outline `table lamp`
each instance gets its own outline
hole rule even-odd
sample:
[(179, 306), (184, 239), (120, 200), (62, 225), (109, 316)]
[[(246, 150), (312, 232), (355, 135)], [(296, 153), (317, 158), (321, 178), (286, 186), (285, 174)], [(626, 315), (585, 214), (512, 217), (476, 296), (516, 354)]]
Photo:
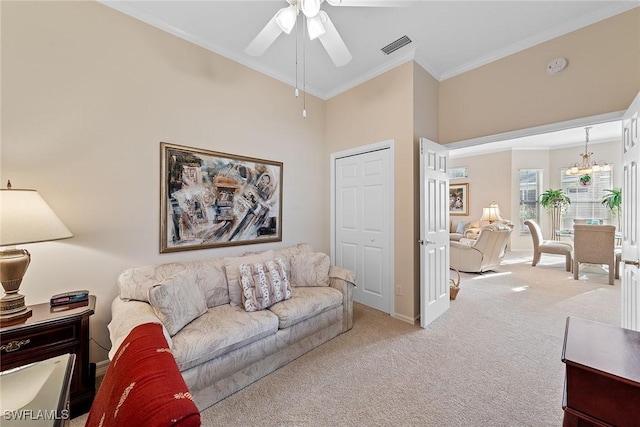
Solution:
[(6, 189), (0, 189), (0, 281), (5, 291), (4, 295), (0, 300), (0, 326), (5, 326), (20, 323), (32, 315), (32, 310), (25, 305), (25, 298), (18, 291), (31, 259), (30, 253), (24, 249), (16, 249), (14, 245), (73, 238), (72, 234), (35, 190), (19, 189), (12, 189), (9, 181)]
[(488, 207), (483, 208), (483, 214), (480, 220), (481, 221), (487, 221), (491, 224), (495, 221), (499, 220), (503, 220), (502, 219), (500, 215), (500, 211), (498, 205), (494, 202)]

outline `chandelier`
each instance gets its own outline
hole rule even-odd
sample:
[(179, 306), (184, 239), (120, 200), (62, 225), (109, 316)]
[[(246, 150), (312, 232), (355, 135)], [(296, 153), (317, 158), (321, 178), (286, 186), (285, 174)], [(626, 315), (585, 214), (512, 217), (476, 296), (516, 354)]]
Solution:
[(589, 133), (589, 129), (592, 127), (585, 127), (586, 138), (585, 145), (585, 149), (584, 153), (579, 155), (583, 158), (581, 163), (577, 162), (567, 168), (566, 175), (586, 175), (601, 171), (605, 172), (611, 170), (611, 166), (607, 163), (603, 161), (592, 161), (591, 158), (592, 153), (588, 151)]

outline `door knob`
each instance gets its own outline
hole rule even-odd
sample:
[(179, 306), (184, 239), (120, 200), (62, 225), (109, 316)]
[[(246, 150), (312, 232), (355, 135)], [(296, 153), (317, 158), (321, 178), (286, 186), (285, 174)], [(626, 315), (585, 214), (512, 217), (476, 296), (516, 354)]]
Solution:
[(427, 240), (419, 240), (419, 244), (421, 245), (436, 244), (436, 242)]
[(632, 261), (634, 260), (623, 260), (621, 261), (627, 265), (631, 265), (633, 266), (640, 267), (640, 260)]

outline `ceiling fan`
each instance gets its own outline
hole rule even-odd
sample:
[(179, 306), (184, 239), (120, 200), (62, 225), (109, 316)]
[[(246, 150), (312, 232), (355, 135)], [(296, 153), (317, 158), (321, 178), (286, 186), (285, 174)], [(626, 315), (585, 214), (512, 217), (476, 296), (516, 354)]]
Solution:
[[(337, 67), (345, 66), (353, 57), (326, 12), (321, 9), (321, 5), (325, 0), (286, 0), (289, 5), (278, 10), (271, 19), (244, 51), (251, 56), (261, 56), (282, 33), (290, 34), (296, 24), (301, 12), (310, 40), (319, 39), (329, 56)], [(327, 3), (334, 6), (397, 7), (409, 2), (387, 0), (326, 0)]]

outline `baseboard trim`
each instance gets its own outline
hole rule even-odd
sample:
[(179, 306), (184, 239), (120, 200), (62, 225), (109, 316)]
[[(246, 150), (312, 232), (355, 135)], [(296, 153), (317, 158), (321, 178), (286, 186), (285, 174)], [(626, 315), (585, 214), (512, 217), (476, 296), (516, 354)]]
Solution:
[(392, 316), (393, 317), (403, 321), (411, 324), (415, 324), (416, 319), (400, 314), (396, 313), (393, 313)]

